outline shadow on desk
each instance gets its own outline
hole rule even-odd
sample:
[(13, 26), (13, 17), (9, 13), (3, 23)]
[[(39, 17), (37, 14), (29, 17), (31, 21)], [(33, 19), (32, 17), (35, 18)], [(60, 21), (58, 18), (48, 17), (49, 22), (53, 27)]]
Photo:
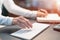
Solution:
[(5, 26), (7, 27), (0, 28), (0, 33), (9, 33), (9, 34), (14, 32), (20, 30), (20, 28), (15, 26)]

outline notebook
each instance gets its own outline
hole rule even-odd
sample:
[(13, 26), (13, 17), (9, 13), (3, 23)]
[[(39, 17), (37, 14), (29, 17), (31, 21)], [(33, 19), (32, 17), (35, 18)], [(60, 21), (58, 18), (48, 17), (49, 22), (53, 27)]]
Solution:
[(35, 37), (35, 36), (41, 32), (49, 26), (51, 25), (49, 24), (37, 23), (33, 23), (32, 25), (34, 26), (32, 28), (28, 30), (26, 29), (27, 30), (23, 29), (19, 30), (11, 34), (13, 36), (24, 39), (30, 40)]
[(58, 14), (49, 14), (45, 17), (37, 17), (37, 21), (40, 22), (60, 22), (60, 16), (59, 18)]

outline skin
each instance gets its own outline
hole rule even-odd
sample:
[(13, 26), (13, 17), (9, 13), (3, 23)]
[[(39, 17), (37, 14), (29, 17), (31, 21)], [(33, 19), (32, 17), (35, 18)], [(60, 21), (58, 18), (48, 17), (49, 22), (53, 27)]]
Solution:
[(20, 16), (13, 19), (13, 24), (15, 24), (21, 27), (22, 28), (32, 28), (32, 25), (30, 21), (22, 16)]
[[(13, 23), (11, 23), (19, 26), (22, 28), (29, 28), (27, 29), (32, 28), (32, 23), (27, 19), (22, 16), (18, 16), (20, 17), (13, 18)], [(48, 13), (46, 10), (42, 9), (41, 9), (37, 11), (37, 17), (45, 17)]]
[(40, 9), (39, 11), (38, 9), (37, 16), (38, 17), (44, 17), (48, 15), (48, 12), (46, 10), (42, 9)]

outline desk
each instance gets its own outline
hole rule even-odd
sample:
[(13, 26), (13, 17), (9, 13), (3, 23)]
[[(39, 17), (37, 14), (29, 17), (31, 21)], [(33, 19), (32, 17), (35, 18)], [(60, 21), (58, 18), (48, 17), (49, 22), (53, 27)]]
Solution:
[[(53, 29), (54, 25), (52, 25), (44, 31), (33, 39), (34, 40), (60, 40), (60, 32), (54, 31)], [(0, 33), (0, 40), (21, 40), (21, 39), (14, 37), (11, 36), (7, 33)], [(33, 21), (32, 20), (32, 22), (33, 22)], [(35, 21), (34, 20), (34, 22), (35, 22)]]

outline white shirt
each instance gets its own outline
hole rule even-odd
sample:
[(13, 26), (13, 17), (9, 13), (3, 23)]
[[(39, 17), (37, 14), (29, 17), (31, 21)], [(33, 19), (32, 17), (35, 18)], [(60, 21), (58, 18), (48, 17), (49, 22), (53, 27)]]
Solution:
[(1, 9), (3, 1), (4, 0), (0, 0), (0, 16), (2, 12)]
[(31, 11), (23, 8), (16, 5), (13, 0), (4, 0), (4, 5), (7, 10), (11, 13), (15, 14), (16, 15), (21, 15), (25, 17), (34, 18), (36, 17), (37, 13), (37, 11)]
[(0, 24), (8, 25), (12, 25), (13, 18), (9, 17), (5, 17), (1, 15), (2, 12), (1, 7), (2, 9), (3, 0), (0, 0)]

